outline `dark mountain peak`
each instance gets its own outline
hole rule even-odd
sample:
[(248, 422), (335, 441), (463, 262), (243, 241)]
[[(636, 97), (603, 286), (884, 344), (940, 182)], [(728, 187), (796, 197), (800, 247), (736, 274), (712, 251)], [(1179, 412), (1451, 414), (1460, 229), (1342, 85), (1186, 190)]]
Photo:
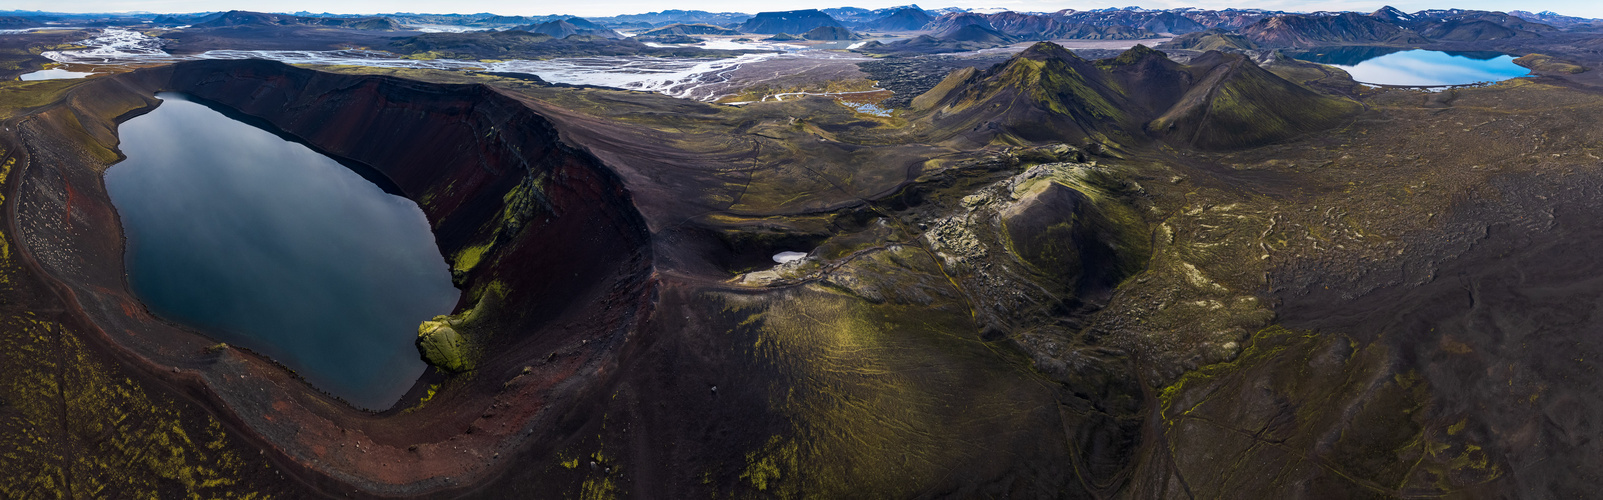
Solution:
[(1035, 44), (1016, 55), (1014, 59), (1025, 59), (1037, 61), (1045, 61), (1055, 59), (1081, 61), (1085, 61), (1071, 51), (1055, 43), (1044, 41)]
[(801, 35), (802, 38), (815, 41), (832, 41), (851, 40), (860, 38), (848, 29), (836, 26), (820, 26), (809, 31)]
[(822, 27), (844, 27), (837, 20), (825, 13), (816, 9), (805, 9), (792, 11), (762, 12), (745, 21), (739, 28), (741, 32), (764, 34), (793, 33), (805, 33), (815, 28)]
[(584, 18), (576, 17), (565, 19), (564, 21), (580, 29), (598, 30), (604, 27)]
[(944, 14), (932, 21), (932, 29), (938, 32), (943, 31), (954, 30), (966, 25), (982, 25), (991, 28), (991, 24), (987, 16), (980, 14), (968, 12), (953, 12)]
[(1370, 16), (1388, 20), (1395, 22), (1411, 22), (1415, 20), (1415, 16), (1406, 13), (1391, 6), (1385, 6), (1370, 14)]
[(564, 20), (554, 20), (548, 22), (516, 27), (511, 30), (525, 31), (530, 33), (547, 35), (557, 39), (562, 39), (574, 36), (594, 36), (612, 39), (624, 38), (615, 31), (606, 28), (592, 29), (583, 28)]
[(640, 33), (640, 35), (649, 36), (678, 35), (740, 35), (739, 31), (709, 24), (699, 23), (690, 24), (680, 23), (676, 23), (656, 28)]
[(1234, 32), (1217, 28), (1181, 35), (1159, 45), (1165, 49), (1218, 50), (1252, 50), (1258, 48), (1254, 42)]
[(1142, 44), (1138, 44), (1110, 60), (1111, 65), (1130, 65), (1139, 63), (1154, 58), (1168, 59), (1167, 55), (1160, 51), (1153, 49)]
[(937, 37), (946, 40), (961, 42), (972, 42), (994, 44), (1002, 44), (1013, 43), (1015, 39), (986, 25), (963, 25), (957, 28), (937, 33)]
[(1374, 16), (1348, 12), (1335, 15), (1287, 15), (1265, 18), (1240, 30), (1240, 34), (1261, 45), (1276, 47), (1309, 47), (1331, 45), (1371, 43), (1390, 40), (1404, 34), (1407, 29), (1395, 22)]
[(891, 31), (903, 31), (920, 29), (929, 24), (935, 19), (928, 14), (915, 6), (896, 8), (884, 16), (867, 24), (867, 28)]

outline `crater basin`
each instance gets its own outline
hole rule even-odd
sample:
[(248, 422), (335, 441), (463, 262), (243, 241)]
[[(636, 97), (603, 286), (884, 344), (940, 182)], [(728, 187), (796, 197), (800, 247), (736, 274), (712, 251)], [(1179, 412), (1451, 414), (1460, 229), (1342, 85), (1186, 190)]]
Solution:
[(126, 236), (126, 264), (130, 288), (153, 314), (223, 342), (267, 355), (305, 378), (310, 384), (360, 407), (377, 410), (391, 407), (414, 383), (425, 368), (413, 344), (419, 322), (451, 311), (459, 297), (423, 212), (410, 200), (388, 193), (354, 171), (304, 145), (240, 121), (179, 94), (163, 93), (159, 108), (123, 123), (118, 129), (125, 160), (111, 167), (103, 177)]

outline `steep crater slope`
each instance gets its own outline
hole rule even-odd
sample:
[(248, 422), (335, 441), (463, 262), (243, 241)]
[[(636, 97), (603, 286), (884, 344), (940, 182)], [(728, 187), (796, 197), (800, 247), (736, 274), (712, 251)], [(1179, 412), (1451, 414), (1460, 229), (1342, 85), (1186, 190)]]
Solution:
[[(649, 308), (651, 256), (645, 226), (618, 179), (590, 154), (563, 145), (551, 123), (517, 102), (483, 86), (431, 84), (385, 77), (334, 75), (263, 61), (206, 61), (149, 69), (84, 84), (59, 104), (15, 124), (31, 158), (21, 172), (17, 220), (21, 248), (111, 343), (131, 353), (134, 363), (196, 395), (209, 394), (222, 403), (215, 413), (263, 440), (294, 468), (382, 494), (406, 494), (461, 486), (497, 469), (492, 457), (555, 433), (544, 410), (555, 401), (578, 397), (613, 360), (624, 339)], [(461, 342), (420, 341), (435, 365), (395, 409), (377, 415), (354, 409), (316, 390), (262, 356), (221, 345), (150, 316), (125, 287), (120, 226), (99, 176), (117, 159), (115, 123), (156, 106), (154, 91), (181, 91), (303, 141), (328, 154), (372, 168), (423, 208), (463, 295), (456, 314), (425, 325), (429, 334), (448, 331)]]

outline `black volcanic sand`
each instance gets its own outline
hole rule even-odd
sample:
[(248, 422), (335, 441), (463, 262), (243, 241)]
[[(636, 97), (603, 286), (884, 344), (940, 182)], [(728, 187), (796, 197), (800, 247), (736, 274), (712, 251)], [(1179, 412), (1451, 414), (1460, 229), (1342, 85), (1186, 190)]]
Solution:
[[(1466, 202), (1447, 218), (1449, 226), (1468, 232), (1474, 241), (1467, 251), (1436, 264), (1416, 263), (1432, 272), (1429, 281), (1415, 286), (1387, 286), (1365, 293), (1345, 287), (1284, 291), (1279, 320), (1288, 328), (1349, 336), (1359, 344), (1382, 346), (1387, 354), (1382, 373), (1395, 378), (1420, 380), (1422, 411), (1405, 425), (1426, 427), (1428, 439), (1479, 444), (1479, 450), (1458, 444), (1452, 451), (1482, 464), (1478, 471), (1460, 464), (1456, 473), (1498, 477), (1529, 493), (1564, 498), (1586, 497), (1592, 490), (1577, 483), (1599, 479), (1601, 470), (1589, 457), (1603, 456), (1603, 442), (1594, 438), (1603, 430), (1603, 384), (1598, 367), (1603, 356), (1603, 253), (1596, 251), (1603, 242), (1603, 181), (1585, 173), (1557, 183), (1531, 178), (1504, 178), (1495, 183), (1496, 195)], [(1486, 224), (1510, 213), (1519, 214), (1512, 221)]]

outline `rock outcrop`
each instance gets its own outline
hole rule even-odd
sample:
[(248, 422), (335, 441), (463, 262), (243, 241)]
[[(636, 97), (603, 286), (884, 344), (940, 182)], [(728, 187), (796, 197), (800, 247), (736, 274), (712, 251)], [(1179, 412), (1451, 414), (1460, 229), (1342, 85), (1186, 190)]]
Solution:
[(416, 345), (421, 358), (431, 366), (450, 373), (459, 373), (471, 370), (473, 365), (470, 352), (470, 344), (449, 324), (449, 317), (441, 316), (429, 321), (425, 321), (420, 325)]

